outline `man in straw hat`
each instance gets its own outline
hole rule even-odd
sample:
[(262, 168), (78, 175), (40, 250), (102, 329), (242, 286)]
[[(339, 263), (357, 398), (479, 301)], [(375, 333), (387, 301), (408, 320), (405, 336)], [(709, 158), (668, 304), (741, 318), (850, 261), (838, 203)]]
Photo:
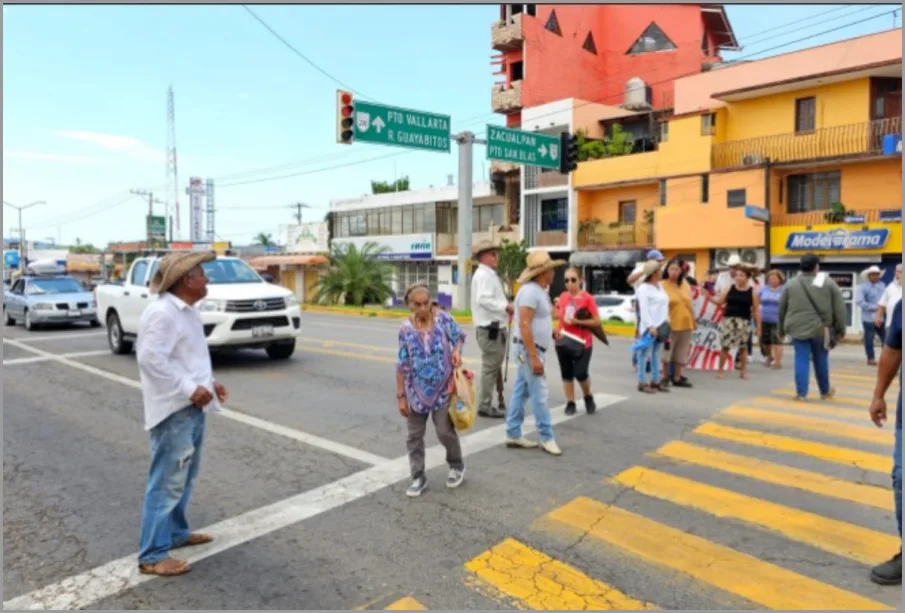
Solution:
[(525, 403), (530, 399), (542, 450), (558, 457), (562, 453), (554, 439), (548, 402), (549, 390), (545, 375), (545, 364), (548, 349), (552, 344), (554, 334), (552, 318), (552, 304), (548, 292), (554, 276), (554, 269), (568, 264), (562, 260), (552, 260), (546, 251), (534, 251), (528, 255), (526, 268), (516, 282), (522, 285), (515, 299), (515, 328), (513, 332), (513, 342), (517, 353), (518, 371), (507, 416), (507, 447), (518, 448), (534, 448), (539, 445), (522, 436)]
[(204, 544), (213, 540), (211, 536), (189, 531), (186, 511), (194, 480), (198, 472), (205, 425), (205, 410), (219, 410), (219, 403), (227, 400), (227, 390), (213, 378), (211, 361), (199, 312), (193, 306), (207, 295), (207, 279), (201, 264), (216, 259), (213, 252), (170, 253), (162, 258), (149, 290), (159, 296), (142, 313), (137, 342), (137, 354), (144, 408), (145, 424), (151, 438), (151, 466), (143, 508), (140, 549), (138, 559), (140, 573), (167, 576), (182, 575), (190, 570), (189, 563), (169, 557), (171, 549)]
[[(474, 245), (473, 257), (479, 264), (473, 275), (471, 286), (471, 307), (473, 323), (476, 329), (476, 339), (481, 352), (482, 363), (479, 394), (478, 413), (483, 416), (493, 418), (503, 418), (506, 414), (506, 408), (503, 396), (503, 375), (502, 370), (508, 339), (505, 325), (513, 314), (514, 308), (507, 298), (501, 281), (496, 271), (499, 263), (500, 245), (492, 241), (486, 240)], [(497, 387), (499, 407), (492, 407), (492, 399), (494, 383)]]
[(883, 325), (877, 326), (876, 322), (879, 303), (886, 289), (885, 285), (880, 279), (883, 271), (876, 265), (872, 265), (862, 272), (863, 281), (856, 289), (855, 301), (860, 310), (863, 333), (863, 340), (867, 364), (871, 366), (876, 365), (874, 342), (875, 337), (879, 337), (881, 344), (884, 337)]

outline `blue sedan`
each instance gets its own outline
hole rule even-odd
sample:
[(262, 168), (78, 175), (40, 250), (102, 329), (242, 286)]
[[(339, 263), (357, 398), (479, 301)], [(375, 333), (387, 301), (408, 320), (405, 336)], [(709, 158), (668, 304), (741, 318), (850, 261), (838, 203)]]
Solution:
[(27, 330), (32, 330), (41, 325), (87, 323), (94, 327), (100, 326), (97, 314), (97, 306), (95, 298), (77, 279), (67, 276), (25, 276), (14, 281), (9, 289), (4, 292), (4, 311), (6, 326), (12, 326), (21, 321)]

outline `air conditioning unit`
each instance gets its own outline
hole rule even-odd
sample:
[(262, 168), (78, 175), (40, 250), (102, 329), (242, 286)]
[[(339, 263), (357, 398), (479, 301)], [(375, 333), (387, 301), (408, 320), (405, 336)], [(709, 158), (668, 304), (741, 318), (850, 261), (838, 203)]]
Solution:
[(652, 89), (646, 84), (644, 80), (638, 77), (632, 77), (626, 82), (624, 96), (624, 102), (623, 107), (629, 109), (650, 109), (652, 106)]
[(714, 259), (716, 268), (724, 269), (728, 267), (728, 262), (731, 256), (736, 255), (741, 259), (742, 263), (746, 264), (750, 266), (755, 266), (762, 269), (766, 263), (765, 253), (763, 249), (720, 249), (715, 251)]
[(763, 163), (763, 156), (759, 153), (750, 153), (742, 156), (742, 165), (748, 166), (749, 165), (757, 165)]
[(728, 261), (733, 254), (733, 251), (722, 249), (716, 251), (715, 256), (715, 260), (717, 268), (726, 268), (728, 265)]
[(744, 249), (739, 251), (739, 255), (743, 263), (747, 264), (751, 266), (755, 266), (762, 267), (763, 263), (760, 258), (757, 250), (753, 249)]

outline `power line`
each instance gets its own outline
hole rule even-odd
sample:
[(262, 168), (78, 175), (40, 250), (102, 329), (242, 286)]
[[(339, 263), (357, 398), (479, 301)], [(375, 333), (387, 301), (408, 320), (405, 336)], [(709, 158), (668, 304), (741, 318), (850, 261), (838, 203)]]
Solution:
[(257, 21), (276, 38), (299, 57), (319, 72), (343, 88), (365, 98), (371, 98), (355, 90), (322, 68), (295, 47), (277, 32), (253, 11), (248, 6), (243, 4), (242, 7)]
[[(790, 22), (785, 24), (776, 26), (744, 36), (746, 40), (759, 37), (763, 34), (772, 33), (779, 29), (784, 29), (791, 26), (800, 24), (803, 22), (828, 14), (853, 7), (849, 4), (835, 7), (835, 8)], [(817, 24), (811, 24), (812, 26)]]

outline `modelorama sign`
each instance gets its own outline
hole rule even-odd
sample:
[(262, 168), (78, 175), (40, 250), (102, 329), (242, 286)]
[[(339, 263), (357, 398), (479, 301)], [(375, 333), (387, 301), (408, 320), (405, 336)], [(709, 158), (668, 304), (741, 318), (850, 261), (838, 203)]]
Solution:
[(873, 250), (882, 249), (886, 244), (890, 233), (887, 228), (881, 228), (851, 231), (841, 228), (836, 230), (826, 231), (816, 231), (794, 232), (790, 233), (786, 242), (786, 249), (792, 251), (829, 250)]
[(407, 235), (374, 237), (361, 237), (337, 239), (333, 240), (333, 246), (353, 245), (360, 250), (369, 242), (375, 242), (379, 248), (386, 248), (387, 252), (380, 255), (378, 259), (389, 260), (433, 260), (433, 234), (412, 234)]

